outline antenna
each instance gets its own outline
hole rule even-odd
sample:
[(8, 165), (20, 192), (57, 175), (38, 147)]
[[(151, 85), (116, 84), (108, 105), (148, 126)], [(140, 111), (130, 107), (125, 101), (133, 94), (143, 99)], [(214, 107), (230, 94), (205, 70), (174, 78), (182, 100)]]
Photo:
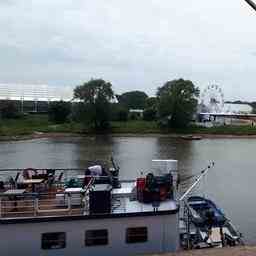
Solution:
[(244, 0), (253, 8), (256, 12), (256, 4), (251, 0)]

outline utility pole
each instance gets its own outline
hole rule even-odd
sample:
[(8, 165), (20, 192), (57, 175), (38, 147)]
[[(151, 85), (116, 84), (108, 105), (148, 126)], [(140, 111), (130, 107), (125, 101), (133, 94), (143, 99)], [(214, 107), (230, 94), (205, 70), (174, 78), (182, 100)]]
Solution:
[(253, 8), (256, 12), (256, 3), (255, 3), (251, 0), (244, 0)]

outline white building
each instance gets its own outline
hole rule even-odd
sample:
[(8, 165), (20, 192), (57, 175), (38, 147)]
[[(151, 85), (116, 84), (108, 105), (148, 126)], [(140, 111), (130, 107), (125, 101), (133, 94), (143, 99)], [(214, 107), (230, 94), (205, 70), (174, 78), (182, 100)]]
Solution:
[(229, 103), (225, 103), (224, 106), (224, 108), (223, 112), (226, 113), (243, 114), (251, 114), (253, 109), (250, 105), (246, 104), (237, 104)]
[(141, 118), (143, 118), (143, 114), (144, 110), (140, 109), (129, 109), (129, 113), (135, 115), (136, 115)]
[(42, 84), (2, 84), (4, 83), (0, 84), (0, 100), (9, 100), (32, 101), (57, 101), (61, 100), (66, 101), (71, 101), (73, 97), (73, 87), (63, 86), (53, 86)]

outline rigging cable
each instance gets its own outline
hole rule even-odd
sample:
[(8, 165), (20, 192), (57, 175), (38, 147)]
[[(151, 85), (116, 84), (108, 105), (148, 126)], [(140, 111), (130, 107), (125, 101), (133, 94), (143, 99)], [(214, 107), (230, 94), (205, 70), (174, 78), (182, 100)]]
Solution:
[(210, 162), (212, 163), (206, 168), (205, 169), (201, 171), (201, 174), (196, 180), (190, 187), (179, 199), (179, 201), (183, 201), (188, 195), (197, 185), (204, 177), (210, 169), (210, 168), (214, 167), (214, 162)]
[(189, 180), (193, 178), (197, 178), (201, 175), (211, 166), (213, 167), (214, 166), (214, 162), (212, 162), (211, 161), (210, 166), (208, 166), (200, 171), (192, 175), (186, 177), (182, 179), (180, 179), (180, 183), (184, 182), (185, 181)]

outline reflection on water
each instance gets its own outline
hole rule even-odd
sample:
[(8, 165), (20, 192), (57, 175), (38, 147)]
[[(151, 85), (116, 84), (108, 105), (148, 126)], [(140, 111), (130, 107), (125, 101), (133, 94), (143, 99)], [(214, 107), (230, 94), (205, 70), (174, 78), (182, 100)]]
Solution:
[[(138, 176), (142, 170), (145, 173), (152, 170), (151, 159), (175, 159), (179, 160), (179, 169), (181, 177), (187, 177), (198, 172), (206, 166), (210, 160), (214, 160), (216, 164), (215, 168), (211, 170), (204, 183), (203, 190), (207, 195), (216, 200), (217, 204), (224, 209), (227, 214), (239, 228), (244, 235), (247, 243), (256, 243), (256, 208), (254, 194), (254, 189), (256, 178), (254, 155), (256, 147), (256, 140), (248, 139), (206, 139), (199, 141), (187, 141), (165, 137), (121, 137), (99, 136), (88, 138), (67, 138), (45, 139), (17, 142), (0, 142), (0, 168), (25, 168), (29, 167), (40, 168), (48, 167), (57, 168), (67, 168), (71, 167), (80, 168), (84, 168), (89, 162), (100, 160), (108, 163), (112, 154), (121, 168), (121, 177), (130, 179)], [(189, 184), (184, 184), (183, 189)]]

